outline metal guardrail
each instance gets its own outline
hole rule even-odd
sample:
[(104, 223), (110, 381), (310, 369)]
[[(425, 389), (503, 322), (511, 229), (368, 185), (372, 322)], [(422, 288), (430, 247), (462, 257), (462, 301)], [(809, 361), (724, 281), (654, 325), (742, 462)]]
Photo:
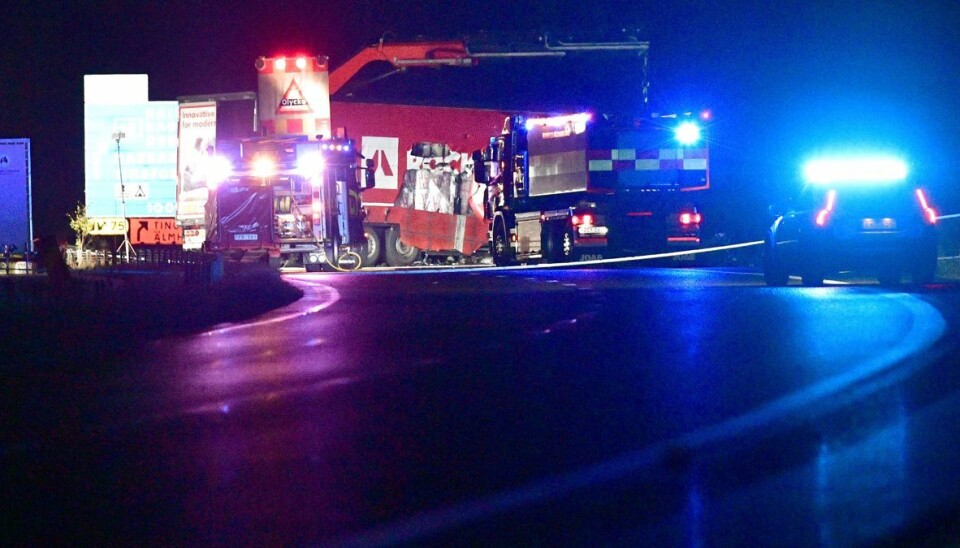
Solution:
[(17, 266), (7, 273), (5, 264), (0, 263), (0, 310), (15, 311), (31, 307), (54, 308), (68, 300), (72, 306), (101, 305), (114, 297), (118, 289), (124, 287), (128, 280), (145, 276), (161, 284), (182, 284), (198, 288), (202, 288), (221, 278), (224, 270), (223, 259), (214, 254), (159, 247), (139, 247), (134, 254), (126, 255), (107, 251), (78, 250), (71, 247), (60, 249), (61, 260), (57, 265), (50, 256), (42, 257), (32, 254), (18, 257)]
[(223, 276), (223, 267), (222, 258), (215, 254), (184, 250), (177, 248), (162, 246), (144, 247), (136, 248), (134, 253), (129, 254), (104, 250), (80, 250), (70, 247), (65, 250), (64, 257), (68, 267), (77, 270), (89, 269), (134, 272), (173, 272), (182, 274), (185, 282), (194, 282), (209, 283)]

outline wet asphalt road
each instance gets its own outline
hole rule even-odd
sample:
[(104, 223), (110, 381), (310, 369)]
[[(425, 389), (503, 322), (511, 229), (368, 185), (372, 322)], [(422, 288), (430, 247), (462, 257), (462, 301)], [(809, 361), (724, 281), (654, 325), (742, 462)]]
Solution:
[(461, 544), (465, 542), (556, 545), (811, 544), (849, 544), (953, 532), (960, 494), (953, 481), (960, 471), (960, 376), (957, 355), (959, 286), (949, 283), (889, 290), (873, 285), (766, 288), (753, 272), (655, 269), (502, 271), (482, 270), (286, 275), (306, 296), (292, 305), (243, 324), (220, 326), (204, 334), (160, 340), (106, 367), (33, 372), (4, 377), (8, 389), (2, 445), (3, 540), (19, 543), (71, 540), (133, 544)]

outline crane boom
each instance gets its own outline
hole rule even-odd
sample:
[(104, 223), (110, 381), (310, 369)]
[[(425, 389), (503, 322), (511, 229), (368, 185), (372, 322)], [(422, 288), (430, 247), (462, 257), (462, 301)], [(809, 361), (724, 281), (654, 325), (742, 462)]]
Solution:
[(536, 43), (518, 47), (514, 44), (505, 49), (494, 46), (484, 51), (471, 50), (467, 40), (460, 40), (388, 43), (382, 39), (377, 43), (365, 48), (329, 74), (329, 94), (334, 95), (341, 89), (364, 67), (373, 62), (386, 61), (398, 69), (410, 67), (473, 66), (481, 59), (492, 58), (541, 57), (559, 57), (571, 52), (635, 52), (646, 58), (650, 42), (633, 40), (610, 42), (551, 42), (547, 35)]

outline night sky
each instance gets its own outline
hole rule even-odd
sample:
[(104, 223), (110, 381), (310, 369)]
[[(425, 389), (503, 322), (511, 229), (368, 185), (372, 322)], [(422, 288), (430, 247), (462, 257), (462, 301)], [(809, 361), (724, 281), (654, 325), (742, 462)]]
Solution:
[[(960, 3), (804, 1), (558, 2), (323, 1), (208, 3), (102, 1), (65, 7), (55, 3), (14, 1), (0, 8), (0, 138), (27, 137), (33, 141), (34, 232), (70, 238), (65, 215), (83, 200), (83, 126), (82, 83), (84, 74), (148, 73), (151, 100), (172, 100), (181, 95), (256, 90), (255, 57), (283, 53), (326, 54), (334, 68), (386, 33), (399, 39), (443, 39), (461, 35), (526, 36), (542, 31), (579, 37), (608, 36), (622, 28), (637, 29), (639, 38), (651, 41), (651, 104), (661, 110), (711, 109), (716, 116), (711, 135), (713, 190), (707, 215), (738, 235), (749, 236), (766, 222), (766, 205), (795, 191), (800, 162), (811, 153), (841, 146), (880, 147), (906, 154), (917, 177), (933, 189), (943, 213), (960, 212), (956, 165), (960, 139)], [(480, 69), (448, 69), (384, 80), (355, 92), (359, 98), (393, 94), (394, 99), (428, 103), (447, 80), (463, 91), (457, 102), (508, 108), (511, 101), (545, 105), (565, 92), (585, 104), (616, 98), (628, 109), (636, 70), (627, 63), (575, 59), (576, 71), (569, 66), (519, 70), (503, 65)]]

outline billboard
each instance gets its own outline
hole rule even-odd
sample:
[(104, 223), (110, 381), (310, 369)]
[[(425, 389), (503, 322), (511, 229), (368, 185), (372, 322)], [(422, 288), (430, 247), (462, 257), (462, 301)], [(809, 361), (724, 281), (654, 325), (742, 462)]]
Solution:
[(0, 139), (0, 246), (14, 245), (20, 250), (31, 250), (33, 239), (31, 193), (30, 139)]
[(177, 101), (146, 101), (147, 75), (85, 75), (84, 80), (84, 115), (85, 201), (89, 217), (135, 217), (171, 217), (176, 214), (177, 156)]
[[(149, 102), (138, 104), (102, 105), (85, 105), (85, 185), (87, 212), (90, 217), (123, 216), (124, 200), (126, 217), (170, 217), (176, 213), (177, 102)], [(121, 201), (121, 186), (124, 194)]]
[(179, 142), (183, 144), (178, 150), (178, 188), (176, 218), (181, 225), (196, 227), (205, 225), (205, 212), (209, 194), (206, 178), (205, 160), (214, 152), (216, 143), (217, 102), (199, 102), (197, 103), (180, 103), (178, 109), (178, 121)]

